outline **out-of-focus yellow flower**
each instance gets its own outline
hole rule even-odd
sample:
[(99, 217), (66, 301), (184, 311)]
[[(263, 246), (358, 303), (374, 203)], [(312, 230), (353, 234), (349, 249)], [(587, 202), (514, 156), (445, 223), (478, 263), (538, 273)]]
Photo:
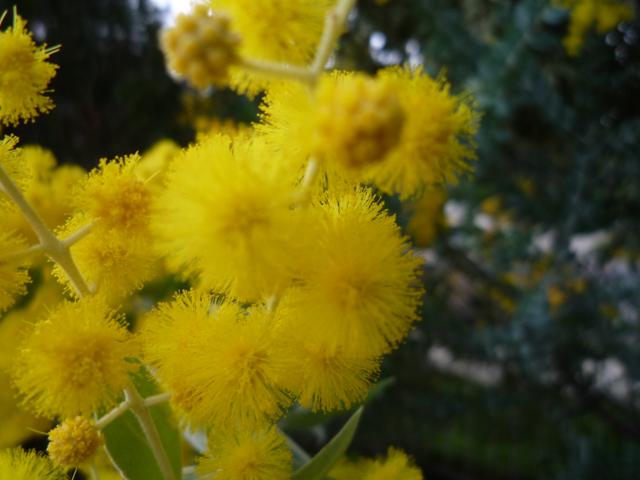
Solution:
[(67, 478), (63, 471), (52, 464), (48, 458), (39, 455), (32, 451), (27, 452), (19, 448), (0, 451), (0, 479), (5, 480), (64, 480)]
[(240, 39), (238, 35), (230, 30), (229, 18), (224, 15), (212, 15), (207, 6), (203, 4), (196, 4), (189, 14), (178, 14), (175, 26), (164, 31), (161, 36), (161, 46), (166, 56), (169, 67), (196, 87), (203, 88), (214, 85), (225, 86), (228, 80), (228, 68), (238, 61), (237, 49)]
[(135, 173), (138, 178), (152, 188), (162, 188), (165, 173), (171, 160), (177, 156), (180, 151), (180, 147), (173, 140), (167, 139), (162, 139), (153, 145), (143, 153), (140, 161), (135, 167)]
[(250, 429), (280, 415), (290, 401), (279, 385), (286, 363), (286, 350), (282, 348), (274, 329), (276, 319), (259, 307), (244, 313), (235, 303), (212, 305), (208, 295), (187, 292), (180, 294), (171, 302), (161, 304), (146, 320), (141, 334), (145, 357), (157, 370), (158, 376), (172, 393), (171, 399), (194, 423), (209, 425), (219, 430)]
[(74, 418), (67, 419), (48, 433), (49, 441), (47, 449), (49, 456), (53, 463), (62, 467), (67, 468), (77, 467), (91, 459), (95, 454), (103, 442), (99, 431), (96, 427), (94, 422), (83, 416), (77, 416)]
[[(31, 120), (40, 114), (50, 111), (53, 107), (53, 101), (46, 95), (49, 83), (54, 76), (58, 67), (52, 63), (48, 62), (49, 57), (58, 51), (60, 47), (37, 46), (33, 40), (31, 34), (26, 27), (26, 22), (17, 13), (14, 8), (13, 17), (13, 25), (0, 32), (0, 123), (6, 125), (14, 125)], [(6, 11), (0, 14), (0, 26), (7, 15)]]
[(267, 427), (256, 431), (244, 430), (231, 434), (213, 436), (207, 453), (198, 463), (197, 472), (204, 478), (214, 478), (222, 480), (285, 480), (291, 478), (291, 454), (282, 435), (278, 433), (275, 427)]
[(353, 462), (343, 461), (331, 470), (330, 477), (337, 480), (422, 480), (423, 476), (420, 470), (405, 453), (397, 449), (390, 448), (387, 454), (386, 458), (370, 459), (364, 459)]
[(201, 287), (218, 292), (223, 292), (244, 300), (253, 300), (276, 293), (290, 281), (296, 254), (301, 248), (297, 240), (300, 236), (302, 213), (291, 209), (294, 176), (283, 168), (276, 158), (280, 153), (271, 150), (258, 138), (237, 137), (233, 140), (225, 136), (217, 135), (207, 138), (201, 143), (191, 147), (173, 163), (173, 167), (167, 175), (167, 189), (160, 195), (154, 220), (161, 252), (168, 254), (169, 266), (178, 271), (183, 270), (199, 279)]
[(292, 289), (283, 300), (297, 320), (296, 327), (312, 338), (323, 338), (337, 345), (348, 346), (355, 356), (370, 357), (388, 352), (402, 340), (417, 318), (417, 310), (422, 294), (419, 278), (419, 272), (422, 261), (411, 253), (408, 242), (402, 237), (393, 217), (387, 214), (370, 190), (360, 187), (347, 187), (338, 191), (331, 191), (314, 201), (311, 207), (314, 228), (310, 230), (311, 243), (303, 263), (298, 287)]
[(413, 238), (416, 246), (422, 247), (426, 247), (430, 245), (446, 223), (446, 218), (444, 212), (444, 207), (447, 198), (445, 189), (434, 189), (426, 190), (411, 206), (412, 215), (407, 225), (407, 230)]
[(69, 417), (79, 414), (90, 414), (100, 408), (108, 408), (115, 404), (122, 390), (129, 383), (129, 372), (133, 366), (126, 360), (135, 354), (129, 335), (119, 318), (98, 295), (75, 302), (64, 302), (49, 312), (47, 317), (35, 324), (32, 331), (26, 338), (20, 349), (12, 372), (14, 381), (23, 396), (25, 404), (38, 413), (50, 416), (59, 415)]
[(215, 117), (199, 116), (194, 119), (194, 126), (196, 130), (196, 141), (200, 142), (205, 140), (207, 136), (211, 135), (222, 134), (232, 138), (242, 135), (250, 135), (252, 126), (229, 119), (220, 119)]
[(594, 26), (599, 34), (603, 34), (611, 30), (620, 22), (632, 19), (634, 15), (633, 7), (630, 4), (616, 0), (556, 0), (556, 4), (560, 6), (571, 10), (571, 14), (568, 32), (563, 40), (563, 43), (567, 52), (571, 56), (575, 56), (579, 54), (587, 34)]
[[(27, 188), (32, 179), (32, 172), (30, 168), (25, 168), (21, 158), (21, 150), (16, 147), (19, 140), (15, 135), (6, 135), (0, 141), (0, 164), (5, 171), (16, 185), (23, 191)], [(0, 215), (4, 216), (8, 210), (15, 208), (12, 202), (0, 188)]]
[(26, 259), (15, 260), (11, 259), (13, 255), (27, 248), (26, 242), (13, 231), (8, 230), (4, 223), (0, 217), (0, 313), (13, 305), (17, 297), (26, 293), (26, 284), (30, 282), (30, 277), (27, 270), (28, 262)]

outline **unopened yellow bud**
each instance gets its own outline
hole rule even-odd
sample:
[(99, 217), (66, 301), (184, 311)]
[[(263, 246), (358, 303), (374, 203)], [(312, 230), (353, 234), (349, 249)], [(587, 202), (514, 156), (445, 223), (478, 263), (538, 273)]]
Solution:
[(49, 432), (49, 443), (47, 451), (53, 463), (63, 467), (76, 467), (84, 463), (93, 456), (102, 443), (102, 438), (94, 423), (85, 417), (81, 416), (66, 420), (58, 426)]
[(228, 67), (238, 61), (237, 49), (240, 39), (238, 35), (230, 30), (228, 17), (221, 15), (212, 15), (206, 5), (196, 5), (191, 13), (178, 15), (175, 26), (164, 31), (161, 37), (161, 47), (165, 54), (169, 67), (197, 87), (202, 88), (212, 85), (225, 85), (228, 75)]
[(404, 121), (404, 113), (400, 103), (392, 88), (387, 82), (359, 74), (345, 77), (327, 77), (320, 83), (317, 95), (317, 108), (315, 126), (315, 153), (322, 158), (335, 162), (353, 170), (380, 161), (398, 143)]

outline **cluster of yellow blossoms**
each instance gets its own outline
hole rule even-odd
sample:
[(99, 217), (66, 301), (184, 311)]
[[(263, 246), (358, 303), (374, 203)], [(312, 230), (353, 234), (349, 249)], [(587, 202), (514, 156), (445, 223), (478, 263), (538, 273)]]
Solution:
[[(293, 458), (285, 437), (275, 424), (295, 402), (313, 411), (345, 410), (363, 401), (378, 374), (381, 359), (403, 341), (419, 316), (422, 263), (373, 188), (406, 199), (455, 180), (470, 168), (478, 117), (468, 96), (453, 96), (443, 75), (433, 79), (420, 68), (391, 67), (375, 74), (324, 70), (355, 0), (213, 0), (180, 17), (161, 39), (169, 68), (199, 87), (227, 85), (250, 95), (265, 90), (260, 123), (229, 134), (207, 134), (183, 150), (168, 142), (149, 152), (102, 161), (88, 174), (77, 168), (56, 165), (54, 155), (38, 147), (18, 147), (18, 138), (6, 136), (0, 141), (0, 312), (8, 309), (27, 291), (29, 266), (37, 265), (48, 274), (30, 306), (11, 310), (0, 325), (19, 325), (21, 341), (8, 370), (25, 406), (41, 416), (62, 421), (50, 434), (49, 457), (62, 469), (86, 463), (103, 442), (99, 430), (130, 409), (149, 433), (147, 406), (168, 399), (183, 423), (208, 432), (209, 448), (195, 469), (202, 478), (253, 480), (291, 478)], [(36, 46), (16, 11), (13, 26), (0, 33), (0, 121), (6, 125), (28, 120), (52, 107), (45, 91), (56, 67), (47, 61), (54, 50)], [(339, 463), (330, 473), (332, 479), (418, 479), (423, 477), (405, 454), (392, 449), (386, 458)], [(132, 333), (121, 310), (146, 283), (172, 274), (181, 277), (193, 286), (145, 312)], [(0, 455), (0, 479), (5, 468), (20, 472), (10, 478), (59, 478), (60, 472), (41, 457), (14, 451)], [(143, 363), (167, 392), (143, 400), (132, 381)], [(149, 441), (165, 478), (174, 478), (161, 447), (150, 435)], [(62, 295), (49, 280), (51, 275), (65, 288)]]

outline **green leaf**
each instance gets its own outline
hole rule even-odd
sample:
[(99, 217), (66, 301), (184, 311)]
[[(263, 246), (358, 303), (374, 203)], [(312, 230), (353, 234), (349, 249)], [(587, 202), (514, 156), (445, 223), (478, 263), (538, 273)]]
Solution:
[[(109, 424), (102, 430), (109, 455), (121, 473), (129, 480), (138, 480), (159, 479), (163, 478), (161, 471), (147, 442), (145, 436), (134, 415), (129, 411)], [(170, 408), (168, 404), (164, 403), (150, 407), (149, 410), (170, 460), (177, 478), (181, 477), (181, 438)], [(140, 372), (135, 378), (134, 383), (139, 392), (144, 398), (161, 392), (153, 379), (143, 367)]]
[(350, 444), (355, 434), (364, 407), (360, 407), (355, 412), (331, 441), (327, 444), (306, 464), (293, 473), (292, 480), (319, 480), (323, 479), (339, 459), (343, 456)]
[[(307, 429), (321, 424), (325, 424), (329, 421), (342, 415), (345, 412), (336, 411), (327, 413), (323, 412), (314, 412), (298, 405), (291, 409), (288, 413), (279, 423), (281, 429), (287, 431), (293, 431)], [(395, 383), (395, 377), (389, 377), (381, 380), (371, 387), (365, 399), (360, 405), (366, 405), (384, 393), (389, 387)], [(357, 407), (349, 411), (355, 411)]]

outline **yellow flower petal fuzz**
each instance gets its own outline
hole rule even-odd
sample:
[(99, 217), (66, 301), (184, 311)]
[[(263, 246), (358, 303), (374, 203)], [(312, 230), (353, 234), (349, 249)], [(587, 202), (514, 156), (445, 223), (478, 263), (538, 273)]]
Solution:
[[(113, 304), (132, 292), (141, 289), (145, 282), (151, 279), (157, 271), (156, 258), (150, 251), (149, 245), (150, 239), (145, 235), (127, 235), (126, 231), (106, 229), (98, 224), (91, 232), (74, 244), (71, 248), (71, 254), (79, 269), (88, 283), (105, 298), (109, 298)], [(90, 222), (84, 214), (77, 214), (69, 220), (65, 226), (57, 231), (58, 235), (63, 238), (71, 234)], [(66, 289), (70, 295), (76, 294), (65, 272), (57, 263), (53, 267), (53, 273), (56, 278)]]
[(77, 208), (88, 214), (92, 218), (97, 219), (107, 229), (119, 230), (128, 234), (147, 233), (150, 217), (152, 197), (149, 187), (135, 173), (140, 157), (137, 153), (123, 157), (118, 157), (111, 161), (101, 159), (98, 168), (90, 172), (85, 183), (76, 193)]
[(48, 458), (39, 455), (32, 451), (25, 451), (19, 448), (0, 451), (0, 480), (64, 480), (67, 478), (63, 471), (54, 466)]
[(135, 166), (135, 173), (138, 178), (149, 185), (152, 189), (157, 188), (161, 188), (163, 178), (170, 162), (180, 151), (180, 147), (173, 140), (167, 139), (162, 139), (150, 147), (147, 151), (143, 152), (140, 162)]
[(76, 467), (90, 460), (95, 454), (103, 442), (102, 438), (99, 431), (93, 422), (87, 418), (82, 416), (77, 416), (74, 418), (67, 419), (48, 433), (49, 441), (47, 448), (48, 454), (53, 463), (62, 467), (69, 468)]
[[(210, 0), (210, 4), (214, 12), (222, 12), (231, 18), (233, 29), (241, 35), (240, 53), (242, 57), (301, 65), (310, 64), (322, 33), (326, 14), (335, 2), (331, 0)], [(244, 93), (255, 94), (274, 82), (256, 76), (242, 69), (234, 69), (231, 76), (234, 87)]]
[[(364, 399), (368, 391), (372, 378), (376, 376), (378, 371), (378, 362), (375, 358), (362, 356), (350, 352), (348, 346), (338, 346), (325, 339), (311, 338), (306, 335), (296, 334), (296, 341), (292, 342), (290, 356), (291, 360), (283, 384), (296, 394), (301, 405), (315, 411), (327, 411), (347, 409)], [(294, 329), (295, 325), (289, 325), (289, 329)]]
[(0, 221), (0, 313), (4, 311), (13, 305), (17, 297), (26, 294), (26, 285), (31, 281), (26, 267), (28, 266), (25, 260), (16, 261), (14, 260), (3, 260), (2, 257), (10, 258), (12, 254), (19, 252), (29, 247), (20, 237), (10, 230), (6, 230), (3, 221)]
[(235, 304), (212, 305), (207, 295), (189, 292), (178, 295), (172, 302), (160, 304), (146, 321), (141, 333), (145, 358), (157, 368), (157, 375), (173, 394), (171, 400), (186, 413), (188, 419), (198, 424), (210, 425), (218, 429), (250, 428), (277, 417), (290, 401), (277, 384), (283, 372), (285, 354), (274, 333), (271, 316), (258, 308), (245, 313)]
[(332, 75), (323, 76), (319, 84), (316, 101), (317, 105), (314, 118), (314, 134), (313, 151), (317, 157), (335, 163), (337, 167), (346, 170), (355, 170), (380, 161), (397, 143), (400, 137), (405, 115), (399, 100), (391, 84), (380, 79), (375, 79), (363, 74), (354, 74)]
[(444, 207), (447, 198), (445, 190), (434, 188), (426, 191), (418, 198), (414, 201), (411, 207), (412, 215), (407, 226), (407, 230), (413, 238), (416, 246), (421, 247), (428, 247), (433, 241), (446, 223), (446, 218), (444, 212)]
[(380, 71), (378, 77), (389, 83), (396, 92), (405, 112), (405, 122), (398, 145), (389, 153), (384, 161), (372, 166), (365, 178), (387, 193), (399, 195), (404, 199), (417, 193), (426, 186), (438, 185), (455, 182), (459, 176), (470, 169), (469, 161), (475, 159), (474, 138), (478, 124), (478, 114), (472, 109), (470, 97), (466, 96), (456, 96), (451, 94), (449, 85), (441, 75), (434, 80), (420, 69), (413, 70), (408, 67), (390, 67)]
[(333, 339), (336, 345), (348, 345), (354, 354), (371, 357), (388, 352), (402, 340), (418, 317), (416, 312), (422, 293), (418, 276), (422, 261), (412, 254), (408, 242), (402, 237), (393, 217), (388, 215), (369, 190), (361, 187), (351, 187), (335, 194), (330, 192), (324, 199), (317, 200), (313, 206), (317, 230), (311, 234), (314, 238), (301, 280), (302, 285), (290, 291), (285, 300), (300, 328), (313, 338)]
[[(58, 67), (54, 64), (46, 61), (59, 49), (36, 45), (26, 27), (26, 22), (14, 12), (13, 25), (0, 32), (0, 124), (16, 126), (21, 122), (32, 121), (38, 115), (49, 111), (54, 107), (51, 99), (45, 95), (49, 83), (54, 76)], [(0, 25), (6, 16), (6, 11), (0, 15)]]
[[(0, 164), (5, 171), (16, 185), (23, 191), (28, 187), (32, 179), (32, 172), (30, 168), (26, 168), (21, 158), (21, 149), (16, 148), (19, 138), (13, 135), (5, 135), (0, 141)], [(4, 210), (3, 215), (8, 210), (15, 209), (15, 206), (0, 188), (0, 207)]]
[(389, 448), (386, 458), (370, 459), (364, 459), (353, 462), (343, 461), (334, 467), (330, 472), (331, 479), (340, 480), (422, 480), (423, 476), (420, 470), (404, 452), (394, 448)]
[(611, 30), (619, 23), (627, 20), (631, 20), (634, 16), (634, 10), (630, 4), (614, 0), (556, 0), (555, 3), (559, 6), (570, 9), (570, 21), (568, 31), (563, 41), (564, 48), (569, 56), (577, 56), (582, 49), (586, 35), (594, 26), (599, 34), (603, 34)]
[(14, 382), (22, 394), (25, 403), (38, 413), (51, 416), (59, 415), (69, 417), (79, 414), (87, 415), (101, 408), (109, 408), (115, 404), (121, 391), (128, 383), (131, 366), (126, 359), (135, 353), (127, 331), (118, 317), (98, 295), (75, 302), (64, 301), (34, 326), (33, 330), (25, 339), (21, 347), (12, 373)]
[(256, 138), (239, 137), (232, 140), (222, 135), (208, 137), (205, 141), (189, 148), (176, 160), (167, 176), (167, 187), (158, 200), (158, 209), (154, 219), (160, 250), (168, 255), (169, 265), (176, 270), (182, 270), (199, 279), (201, 287), (245, 300), (252, 300), (274, 294), (289, 282), (293, 260), (300, 248), (296, 239), (300, 232), (301, 212), (291, 209), (294, 181), (290, 173), (283, 169), (265, 143)]
[(219, 480), (285, 480), (291, 478), (291, 468), (292, 457), (283, 436), (277, 432), (276, 427), (268, 427), (257, 431), (245, 430), (240, 430), (233, 434), (215, 436), (210, 442), (209, 452), (198, 462), (197, 473), (203, 477)]
[(162, 32), (161, 39), (161, 46), (167, 58), (168, 66), (177, 73), (186, 78), (194, 87), (205, 88), (212, 85), (225, 86), (227, 82), (229, 66), (238, 62), (237, 48), (241, 38), (235, 33), (231, 31), (229, 18), (224, 15), (212, 15), (207, 6), (203, 4), (196, 4), (190, 13), (177, 15), (175, 26)]

